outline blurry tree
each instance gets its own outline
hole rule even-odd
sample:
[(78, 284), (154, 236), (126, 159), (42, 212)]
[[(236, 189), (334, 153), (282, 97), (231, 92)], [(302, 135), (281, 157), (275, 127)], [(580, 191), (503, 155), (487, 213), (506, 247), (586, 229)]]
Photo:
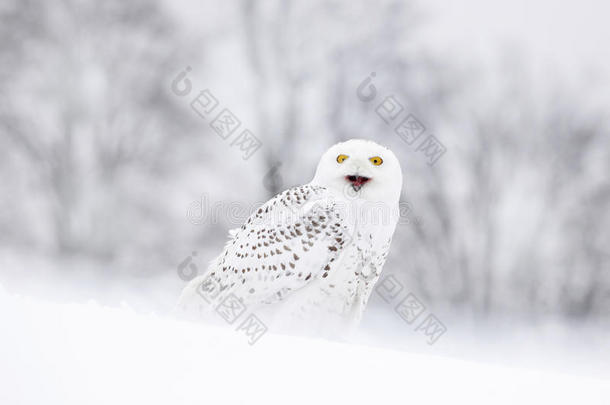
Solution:
[(158, 1), (105, 1), (64, 0), (53, 2), (11, 0), (3, 3), (0, 12), (1, 47), (0, 59), (0, 132), (2, 136), (2, 154), (11, 156), (18, 168), (28, 174), (21, 179), (35, 186), (13, 196), (22, 200), (35, 199), (41, 202), (37, 207), (45, 213), (28, 212), (26, 204), (10, 226), (32, 229), (43, 227), (45, 236), (39, 241), (45, 248), (54, 248), (59, 254), (82, 253), (109, 260), (125, 250), (145, 241), (144, 235), (156, 225), (162, 231), (164, 210), (160, 203), (145, 192), (173, 164), (181, 135), (189, 133), (189, 122), (175, 106), (168, 89), (168, 79), (176, 68), (175, 59), (186, 52), (178, 30)]
[(453, 306), (462, 305), (484, 315), (515, 311), (533, 316), (550, 313), (582, 317), (605, 314), (610, 296), (610, 266), (608, 250), (601, 240), (610, 240), (608, 221), (610, 181), (607, 175), (610, 159), (609, 123), (602, 110), (586, 104), (561, 84), (553, 84), (551, 94), (532, 84), (529, 76), (512, 65), (500, 73), (503, 85), (496, 89), (482, 84), (454, 94), (457, 100), (453, 114), (436, 116), (437, 121), (447, 123), (443, 139), (455, 145), (433, 170), (417, 173), (429, 180), (416, 192), (414, 200), (425, 226), (416, 228), (408, 237), (409, 268), (427, 299)]

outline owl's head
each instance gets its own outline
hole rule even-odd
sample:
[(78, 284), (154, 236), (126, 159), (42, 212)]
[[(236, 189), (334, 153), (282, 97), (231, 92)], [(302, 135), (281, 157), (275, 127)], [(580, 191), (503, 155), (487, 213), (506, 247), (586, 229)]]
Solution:
[(390, 204), (398, 203), (402, 186), (402, 174), (400, 165), (398, 160), (392, 151), (372, 141), (359, 139), (352, 139), (332, 146), (324, 153), (320, 160), (312, 183), (326, 187), (336, 192), (344, 194), (347, 198), (361, 198), (366, 200), (384, 202)]

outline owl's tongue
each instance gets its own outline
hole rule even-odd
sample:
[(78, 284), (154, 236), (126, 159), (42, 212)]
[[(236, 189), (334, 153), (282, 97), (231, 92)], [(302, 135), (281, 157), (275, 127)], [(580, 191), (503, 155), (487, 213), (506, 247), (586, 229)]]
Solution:
[(345, 178), (351, 183), (354, 190), (358, 191), (364, 184), (370, 180), (370, 178), (362, 176), (350, 175)]

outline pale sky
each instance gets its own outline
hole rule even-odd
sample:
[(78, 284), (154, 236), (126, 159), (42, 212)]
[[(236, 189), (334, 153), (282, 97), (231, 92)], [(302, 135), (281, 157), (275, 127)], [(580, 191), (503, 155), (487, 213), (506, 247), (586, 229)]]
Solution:
[(453, 1), (433, 0), (421, 1), (420, 4), (427, 9), (426, 22), (422, 26), (422, 38), (433, 46), (451, 50), (468, 58), (492, 58), (502, 45), (509, 46), (525, 53), (537, 67), (544, 70), (550, 67), (564, 71), (569, 74), (590, 74), (591, 68), (606, 77), (610, 71), (610, 2), (602, 0), (557, 1), (549, 0), (514, 0), (506, 1), (472, 0)]

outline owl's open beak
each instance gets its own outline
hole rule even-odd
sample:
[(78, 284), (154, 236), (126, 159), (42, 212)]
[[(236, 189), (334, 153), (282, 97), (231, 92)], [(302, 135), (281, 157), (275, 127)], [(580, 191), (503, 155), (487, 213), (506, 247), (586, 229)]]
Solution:
[(364, 184), (371, 180), (370, 178), (362, 176), (354, 175), (349, 175), (344, 177), (346, 180), (351, 183), (353, 189), (357, 192), (361, 189)]

